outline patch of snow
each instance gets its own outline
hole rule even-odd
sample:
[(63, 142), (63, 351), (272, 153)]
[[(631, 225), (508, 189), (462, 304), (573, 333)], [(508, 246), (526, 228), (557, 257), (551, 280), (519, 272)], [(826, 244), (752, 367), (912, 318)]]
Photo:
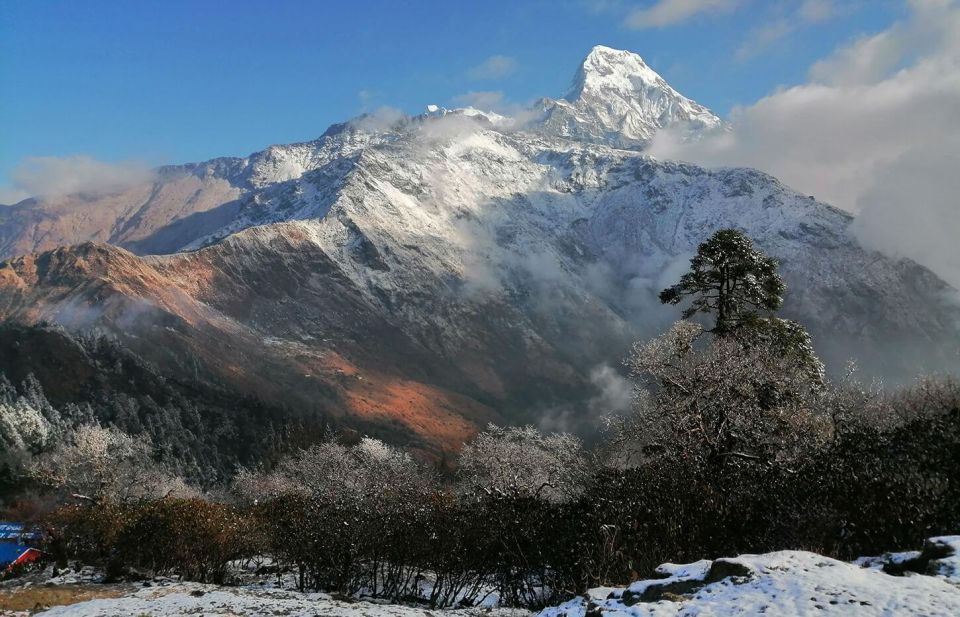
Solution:
[[(703, 561), (683, 566), (667, 564), (657, 569), (668, 578), (639, 581), (620, 591), (605, 588), (542, 611), (538, 617), (584, 617), (588, 614), (633, 617), (764, 615), (783, 617), (806, 615), (843, 615), (866, 616), (921, 615), (932, 617), (949, 617), (960, 615), (960, 582), (954, 569), (950, 575), (930, 576), (920, 575), (892, 576), (875, 569), (843, 562), (804, 551), (783, 551), (759, 555), (747, 555), (713, 562)], [(640, 596), (655, 587), (664, 591), (645, 600)], [(955, 547), (960, 538), (952, 537), (943, 540)], [(954, 556), (947, 563), (955, 566)]]
[(130, 595), (114, 598), (92, 600), (71, 605), (55, 607), (37, 614), (46, 617), (172, 617), (199, 615), (221, 615), (259, 617), (280, 615), (310, 617), (322, 616), (339, 617), (469, 617), (482, 615), (492, 617), (526, 617), (530, 613), (521, 610), (488, 608), (441, 610), (412, 606), (361, 601), (357, 602), (334, 599), (331, 595), (323, 593), (310, 593), (254, 587), (222, 587), (192, 583), (176, 583), (159, 587), (145, 587)]
[(960, 535), (946, 536), (935, 537), (928, 540), (928, 547), (943, 547), (943, 552), (950, 553), (945, 556), (930, 561), (937, 575), (960, 586)]

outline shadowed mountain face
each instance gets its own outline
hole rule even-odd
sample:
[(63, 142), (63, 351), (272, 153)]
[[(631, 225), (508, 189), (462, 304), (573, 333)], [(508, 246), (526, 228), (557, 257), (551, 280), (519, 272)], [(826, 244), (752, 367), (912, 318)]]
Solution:
[(789, 287), (785, 311), (813, 331), (816, 347), (835, 365), (858, 355), (867, 372), (900, 378), (924, 368), (958, 367), (959, 318), (948, 286), (914, 263), (864, 251), (850, 233), (850, 216), (795, 192), (765, 174), (745, 169), (708, 170), (609, 146), (638, 145), (658, 128), (682, 122), (694, 131), (719, 125), (708, 111), (676, 93), (633, 54), (600, 48), (590, 54), (566, 103), (577, 107), (577, 121), (593, 122), (587, 136), (538, 119), (522, 126), (495, 115), (455, 111), (386, 123), (370, 117), (333, 127), (317, 141), (271, 148), (247, 157), (158, 170), (152, 183), (119, 194), (24, 202), (0, 210), (0, 247), (8, 255), (45, 251), (0, 263), (0, 318), (23, 323), (56, 322), (70, 329), (108, 331), (166, 372), (217, 383), (274, 404), (337, 417), (369, 433), (436, 452), (458, 445), (487, 421), (535, 422), (551, 428), (576, 428), (629, 401), (629, 390), (614, 369), (632, 341), (660, 332), (679, 314), (658, 304), (656, 293), (679, 276), (698, 243), (722, 226), (742, 229), (781, 262)]

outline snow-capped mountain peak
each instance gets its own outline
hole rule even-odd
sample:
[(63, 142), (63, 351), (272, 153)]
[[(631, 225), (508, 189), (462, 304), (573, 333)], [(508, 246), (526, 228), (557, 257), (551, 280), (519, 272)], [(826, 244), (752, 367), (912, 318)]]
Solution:
[(664, 90), (673, 90), (665, 80), (645, 63), (640, 55), (599, 45), (593, 48), (580, 65), (570, 90), (563, 98), (570, 102), (575, 102), (585, 93), (615, 92), (622, 95), (630, 95), (641, 94), (644, 89), (654, 86)]
[(569, 92), (562, 99), (544, 99), (539, 102), (542, 114), (533, 124), (539, 130), (568, 138), (612, 145), (616, 147), (635, 149), (646, 146), (657, 130), (670, 126), (681, 125), (692, 133), (721, 126), (721, 120), (707, 108), (682, 95), (673, 88), (637, 54), (604, 46), (595, 46), (578, 68)]

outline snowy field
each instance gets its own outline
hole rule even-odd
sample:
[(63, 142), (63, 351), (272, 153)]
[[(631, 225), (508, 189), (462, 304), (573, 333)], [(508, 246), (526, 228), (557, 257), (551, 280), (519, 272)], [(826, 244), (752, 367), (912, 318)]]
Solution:
[[(960, 616), (960, 535), (930, 539), (922, 551), (887, 554), (846, 563), (804, 551), (787, 551), (698, 562), (684, 565), (664, 564), (657, 569), (658, 578), (636, 582), (625, 588), (599, 588), (561, 605), (543, 610), (537, 617), (629, 617), (764, 615), (779, 617), (803, 615), (903, 616), (952, 617)], [(529, 617), (528, 611), (490, 607), (450, 610), (433, 610), (422, 607), (339, 599), (323, 593), (303, 593), (270, 587), (262, 583), (227, 588), (159, 578), (150, 584), (129, 585), (119, 597), (99, 598), (37, 612), (2, 612), (4, 616), (36, 614), (48, 617), (143, 617), (213, 615), (248, 616), (422, 617)], [(47, 580), (47, 585), (82, 583), (75, 578)], [(17, 587), (8, 583), (5, 590)]]

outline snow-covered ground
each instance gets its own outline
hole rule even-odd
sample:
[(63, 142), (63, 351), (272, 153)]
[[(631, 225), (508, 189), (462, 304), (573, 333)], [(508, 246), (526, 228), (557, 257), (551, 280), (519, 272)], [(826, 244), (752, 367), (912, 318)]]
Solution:
[(177, 583), (164, 586), (143, 588), (125, 597), (93, 600), (72, 605), (56, 607), (38, 614), (48, 617), (165, 617), (195, 615), (265, 616), (396, 617), (465, 617), (482, 615), (492, 617), (527, 617), (528, 611), (500, 608), (496, 609), (486, 608), (447, 610), (431, 610), (420, 607), (360, 601), (355, 602), (338, 600), (324, 593), (306, 593), (252, 586), (242, 587), (221, 587), (191, 583)]
[[(897, 553), (846, 563), (805, 551), (785, 551), (700, 562), (684, 565), (664, 564), (657, 569), (664, 578), (636, 582), (625, 588), (599, 588), (559, 606), (546, 609), (537, 617), (633, 617), (767, 615), (781, 617), (808, 615), (900, 616), (955, 617), (960, 615), (960, 535), (931, 539), (923, 552)], [(912, 560), (912, 565), (925, 573), (908, 572), (901, 577), (885, 573)]]
[[(559, 606), (547, 608), (535, 617), (632, 617), (760, 615), (783, 617), (806, 615), (900, 616), (955, 617), (960, 615), (960, 535), (929, 539), (923, 550), (863, 558), (847, 563), (804, 551), (786, 551), (697, 562), (683, 565), (663, 564), (657, 570), (658, 578), (634, 582), (626, 588), (598, 588)], [(341, 599), (322, 593), (307, 593), (274, 588), (266, 580), (234, 587), (187, 583), (165, 578), (142, 584), (128, 584), (122, 596), (89, 600), (36, 613), (5, 613), (0, 609), (0, 616), (38, 614), (47, 617), (117, 617), (133, 615), (147, 617), (201, 615), (264, 616), (406, 617), (530, 617), (527, 611), (487, 606), (469, 609), (436, 610), (423, 607)], [(74, 585), (97, 580), (93, 572), (84, 572), (46, 580), (46, 585)], [(18, 584), (12, 581), (3, 585), (7, 589)]]

